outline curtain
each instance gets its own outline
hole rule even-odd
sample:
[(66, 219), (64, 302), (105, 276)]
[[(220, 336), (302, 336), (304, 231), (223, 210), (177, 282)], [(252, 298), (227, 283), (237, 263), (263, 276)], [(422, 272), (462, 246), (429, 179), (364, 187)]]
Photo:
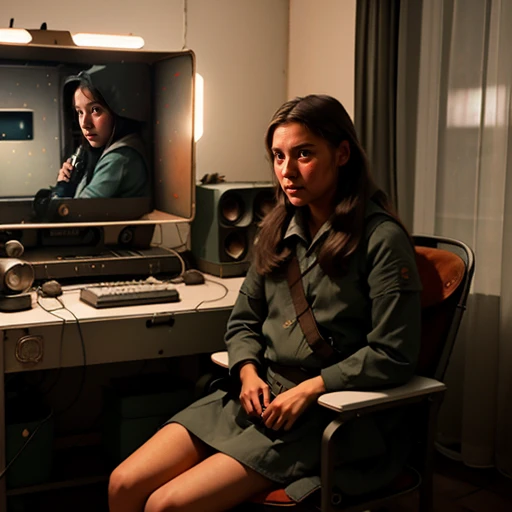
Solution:
[(356, 12), (355, 106), (355, 125), (360, 139), (372, 164), (372, 172), (378, 186), (385, 191), (397, 210), (404, 224), (411, 230), (413, 215), (413, 194), (414, 184), (416, 111), (418, 82), (419, 54), (422, 0), (358, 0)]
[(430, 0), (423, 3), (419, 74), (414, 203), (414, 232), (435, 234), (463, 240), (475, 250), (476, 271), (466, 313), (449, 364), (446, 377), (448, 389), (440, 414), (438, 446), (441, 451), (474, 467), (495, 467), (508, 476), (512, 476), (512, 143), (511, 116), (512, 60), (512, 0)]
[(362, 144), (373, 164), (373, 174), (378, 185), (386, 192), (393, 203), (397, 204), (395, 135), (396, 130), (397, 65), (398, 55), (398, 31), (400, 0), (358, 0), (356, 11), (355, 109), (355, 125)]

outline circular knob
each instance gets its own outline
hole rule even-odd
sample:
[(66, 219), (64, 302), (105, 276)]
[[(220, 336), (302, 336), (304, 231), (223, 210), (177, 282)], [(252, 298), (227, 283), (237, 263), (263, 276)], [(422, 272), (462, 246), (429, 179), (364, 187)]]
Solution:
[(66, 204), (60, 204), (58, 208), (58, 213), (61, 217), (65, 217), (69, 215), (70, 211), (69, 206)]
[(44, 352), (44, 344), (42, 336), (32, 335), (27, 335), (18, 339), (16, 344), (15, 355), (17, 361), (23, 364), (34, 364), (38, 363), (42, 360)]

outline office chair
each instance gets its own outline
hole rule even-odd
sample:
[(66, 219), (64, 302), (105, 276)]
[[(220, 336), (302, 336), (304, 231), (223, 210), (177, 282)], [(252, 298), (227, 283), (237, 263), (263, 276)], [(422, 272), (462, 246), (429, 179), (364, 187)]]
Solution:
[[(323, 432), (321, 452), (321, 492), (310, 496), (300, 503), (296, 503), (288, 497), (283, 489), (276, 489), (255, 495), (249, 502), (260, 505), (259, 510), (271, 511), (284, 506), (296, 512), (319, 510), (323, 512), (356, 512), (378, 509), (399, 496), (419, 490), (419, 512), (433, 512), (433, 465), (434, 443), (438, 412), (447, 386), (442, 383), (465, 307), (474, 271), (474, 252), (465, 244), (457, 240), (433, 236), (413, 236), (416, 253), (416, 260), (423, 287), (421, 295), (422, 318), (421, 349), (416, 375), (406, 384), (395, 388), (377, 391), (342, 391), (323, 394), (318, 400), (319, 404), (338, 413)], [(344, 424), (357, 417), (379, 411), (406, 406), (411, 408), (418, 420), (414, 424), (414, 446), (407, 465), (389, 485), (369, 495), (345, 496), (339, 494), (334, 485), (335, 432)], [(228, 369), (228, 352), (217, 352), (211, 356), (213, 362)]]

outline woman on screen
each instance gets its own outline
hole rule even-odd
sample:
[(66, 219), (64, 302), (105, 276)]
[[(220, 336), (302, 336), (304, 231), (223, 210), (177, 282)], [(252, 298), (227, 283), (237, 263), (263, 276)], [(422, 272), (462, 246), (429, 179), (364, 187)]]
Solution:
[(53, 194), (58, 197), (91, 198), (124, 198), (149, 196), (148, 168), (143, 143), (139, 135), (141, 123), (123, 116), (117, 102), (118, 92), (115, 87), (102, 87), (95, 82), (95, 74), (83, 71), (76, 76), (71, 77), (65, 82), (64, 91), (65, 99), (70, 97), (82, 135), (82, 143), (71, 158), (64, 162), (59, 172), (57, 185)]

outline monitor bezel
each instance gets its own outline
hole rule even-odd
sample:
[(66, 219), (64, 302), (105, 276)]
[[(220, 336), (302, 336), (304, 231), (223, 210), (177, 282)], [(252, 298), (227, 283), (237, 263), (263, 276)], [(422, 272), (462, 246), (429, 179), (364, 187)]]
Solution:
[[(152, 196), (147, 198), (107, 199), (53, 199), (52, 210), (69, 211), (66, 215), (56, 214), (55, 218), (34, 222), (33, 199), (28, 197), (0, 198), (0, 230), (62, 228), (94, 226), (109, 226), (155, 224), (191, 222), (195, 215), (195, 143), (194, 139), (195, 75), (196, 65), (194, 52), (189, 49), (178, 51), (158, 51), (72, 47), (68, 46), (53, 46), (33, 44), (21, 45), (5, 43), (0, 43), (0, 63), (5, 62), (27, 61), (42, 62), (50, 64), (66, 62), (80, 64), (131, 62), (138, 63), (142, 62), (151, 65), (177, 57), (185, 56), (190, 59), (191, 76), (190, 81), (190, 149), (190, 180), (186, 177), (190, 192), (189, 197), (179, 199), (186, 202), (187, 215), (180, 215), (155, 208), (154, 199), (156, 195), (154, 182)], [(109, 210), (105, 217), (94, 220), (92, 217), (99, 205), (106, 201), (116, 201), (116, 207)]]

